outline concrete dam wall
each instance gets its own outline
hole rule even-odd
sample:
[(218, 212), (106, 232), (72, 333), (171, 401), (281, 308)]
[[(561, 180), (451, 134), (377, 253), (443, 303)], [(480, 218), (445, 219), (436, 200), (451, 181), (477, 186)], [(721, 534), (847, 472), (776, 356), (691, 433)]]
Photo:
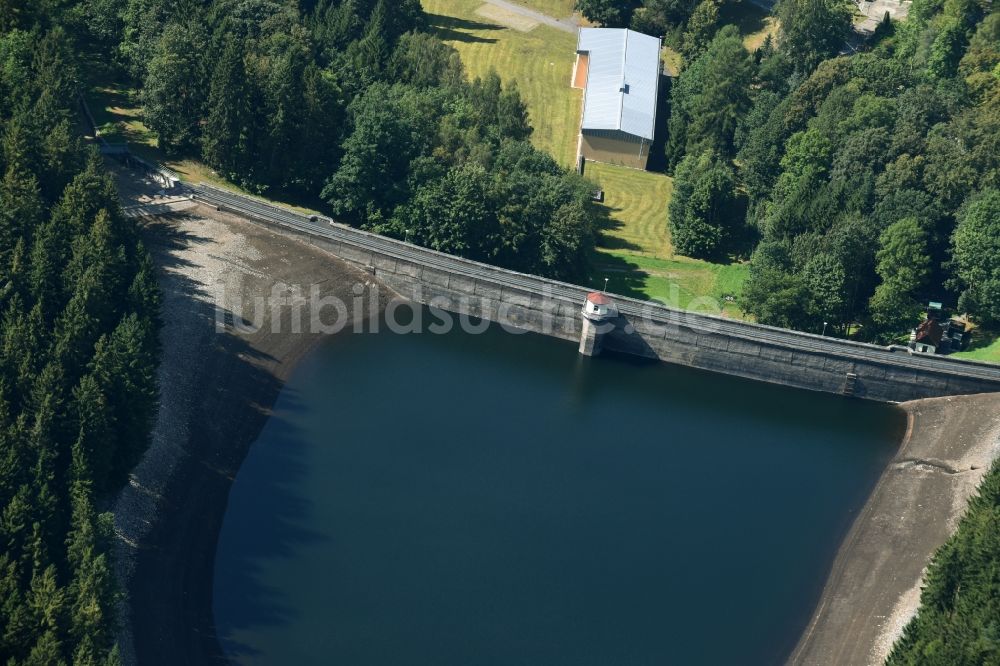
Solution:
[[(723, 317), (693, 313), (615, 295), (618, 317), (597, 327), (602, 349), (768, 382), (886, 402), (899, 402), (921, 398), (1000, 391), (1000, 366), (933, 356), (913, 355), (909, 352), (732, 320)], [(363, 268), (405, 298), (448, 312), (490, 320), (507, 326), (578, 342), (585, 327), (581, 311), (590, 289), (485, 265), (297, 213), (256, 200), (200, 185), (192, 191), (196, 200), (265, 224), (281, 234), (292, 236)]]

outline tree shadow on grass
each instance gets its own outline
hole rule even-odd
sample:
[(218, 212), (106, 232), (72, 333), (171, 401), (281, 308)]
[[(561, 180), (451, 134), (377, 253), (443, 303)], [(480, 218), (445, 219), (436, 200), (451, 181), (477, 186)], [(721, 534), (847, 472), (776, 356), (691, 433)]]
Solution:
[(741, 2), (737, 3), (724, 3), (719, 12), (719, 25), (733, 24), (737, 27), (741, 35), (746, 36), (763, 30), (766, 26), (766, 18), (770, 15), (766, 11), (750, 2)]
[(607, 292), (641, 300), (649, 300), (644, 290), (648, 274), (637, 265), (623, 257), (598, 252), (594, 252), (591, 258), (586, 285), (596, 289), (604, 290), (605, 280), (607, 278)]
[(611, 215), (622, 210), (601, 204), (595, 206), (597, 213), (597, 244), (600, 248), (612, 250), (641, 251), (642, 247), (612, 234), (623, 228), (625, 224)]
[(668, 135), (668, 124), (670, 113), (669, 101), (671, 87), (673, 79), (666, 75), (661, 75), (658, 91), (657, 106), (654, 129), (654, 139), (651, 145), (647, 165), (647, 171), (658, 173), (666, 173), (667, 166), (666, 153), (666, 143)]
[[(599, 248), (615, 250), (642, 251), (641, 247), (624, 239), (611, 235), (625, 226), (623, 222), (611, 216), (616, 212), (620, 212), (621, 208), (615, 208), (603, 203), (593, 202), (593, 208), (596, 218), (597, 244)], [(603, 187), (597, 180), (591, 180), (595, 189)], [(585, 162), (582, 174), (585, 178), (587, 175)]]
[(471, 43), (496, 43), (498, 40), (473, 34), (469, 31), (480, 30), (503, 30), (504, 27), (496, 24), (488, 23), (438, 14), (426, 13), (428, 24), (442, 41), (457, 41)]
[(977, 328), (972, 331), (969, 344), (963, 351), (968, 352), (975, 352), (986, 348), (994, 344), (1000, 336), (1000, 329), (993, 330)]

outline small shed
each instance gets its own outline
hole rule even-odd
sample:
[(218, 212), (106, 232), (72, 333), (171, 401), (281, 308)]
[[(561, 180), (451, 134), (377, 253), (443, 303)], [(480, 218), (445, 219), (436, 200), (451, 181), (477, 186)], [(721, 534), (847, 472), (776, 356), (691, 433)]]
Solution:
[(593, 321), (602, 321), (614, 318), (618, 316), (617, 308), (614, 302), (605, 294), (601, 292), (593, 292), (588, 294), (583, 311), (583, 316)]
[(931, 354), (935, 354), (941, 343), (944, 332), (944, 329), (938, 321), (931, 318), (926, 318), (911, 334), (910, 348), (918, 353)]

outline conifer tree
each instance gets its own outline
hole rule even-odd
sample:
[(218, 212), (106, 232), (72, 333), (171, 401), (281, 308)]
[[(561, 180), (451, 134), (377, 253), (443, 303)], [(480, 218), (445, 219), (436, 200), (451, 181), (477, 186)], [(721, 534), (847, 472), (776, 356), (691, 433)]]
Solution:
[(252, 118), (246, 80), (247, 76), (241, 44), (235, 38), (228, 38), (212, 77), (208, 102), (209, 113), (203, 133), (203, 154), (207, 162), (227, 176), (236, 178), (247, 170), (251, 147)]

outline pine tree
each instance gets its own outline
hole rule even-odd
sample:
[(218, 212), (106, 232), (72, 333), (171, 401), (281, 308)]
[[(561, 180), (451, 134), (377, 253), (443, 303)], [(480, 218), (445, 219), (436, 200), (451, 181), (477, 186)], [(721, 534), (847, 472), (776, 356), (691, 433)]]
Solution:
[(0, 655), (16, 655), (22, 652), (27, 652), (27, 646), (34, 626), (22, 595), (18, 563), (11, 552), (0, 552)]
[(9, 266), (16, 245), (42, 223), (43, 209), (38, 183), (33, 175), (24, 172), (21, 165), (11, 164), (0, 184), (0, 266), (5, 269)]
[[(73, 393), (73, 401), (76, 407), (79, 426), (79, 433), (73, 449), (73, 479), (75, 484), (86, 484), (87, 490), (92, 482), (100, 490), (108, 489), (117, 442), (112, 411), (107, 399), (94, 376), (89, 374), (82, 378)], [(74, 492), (86, 492), (74, 485)]]
[(212, 77), (208, 103), (209, 113), (203, 133), (203, 156), (207, 162), (224, 174), (234, 179), (248, 172), (250, 166), (252, 117), (242, 45), (235, 38), (228, 38)]
[(145, 451), (156, 410), (155, 356), (147, 352), (155, 343), (153, 329), (149, 323), (132, 314), (123, 319), (110, 336), (103, 336), (97, 343), (91, 368), (95, 379), (105, 395), (113, 396), (111, 407), (118, 440), (121, 444), (116, 453), (113, 470), (113, 481), (120, 483)]
[(200, 124), (204, 111), (209, 77), (205, 58), (209, 39), (202, 21), (195, 19), (183, 23), (170, 23), (164, 30), (157, 45), (155, 53), (148, 65), (143, 92), (146, 124), (157, 134), (160, 147), (169, 152), (175, 151), (184, 152), (195, 146), (199, 138)]
[(306, 122), (303, 85), (304, 59), (302, 51), (293, 45), (277, 61), (271, 74), (268, 95), (270, 110), (268, 140), (268, 181), (284, 188), (288, 188), (298, 184), (299, 180), (297, 165), (302, 161), (307, 161), (314, 147), (301, 144)]
[(28, 605), (34, 615), (37, 625), (44, 630), (53, 632), (57, 637), (60, 633), (65, 620), (66, 591), (58, 585), (55, 566), (51, 564), (40, 571), (36, 571), (33, 575), (27, 599)]
[(62, 644), (58, 637), (58, 632), (51, 630), (46, 630), (38, 639), (27, 658), (24, 662), (24, 666), (64, 666), (66, 662), (62, 654)]
[[(155, 267), (151, 257), (141, 242), (136, 245), (136, 253), (138, 257), (138, 266), (128, 292), (128, 300), (129, 306), (132, 311), (143, 313), (154, 322), (158, 322), (161, 303), (161, 294), (156, 280)], [(149, 350), (155, 352), (157, 348)]]
[(63, 305), (62, 284), (60, 276), (69, 254), (69, 250), (65, 235), (56, 224), (49, 222), (38, 228), (33, 242), (30, 261), (29, 286), (30, 294), (40, 309), (45, 323), (51, 323)]
[(388, 31), (386, 0), (379, 0), (367, 24), (363, 38), (353, 46), (355, 67), (365, 81), (370, 83), (378, 79), (388, 61), (391, 51), (391, 36)]

